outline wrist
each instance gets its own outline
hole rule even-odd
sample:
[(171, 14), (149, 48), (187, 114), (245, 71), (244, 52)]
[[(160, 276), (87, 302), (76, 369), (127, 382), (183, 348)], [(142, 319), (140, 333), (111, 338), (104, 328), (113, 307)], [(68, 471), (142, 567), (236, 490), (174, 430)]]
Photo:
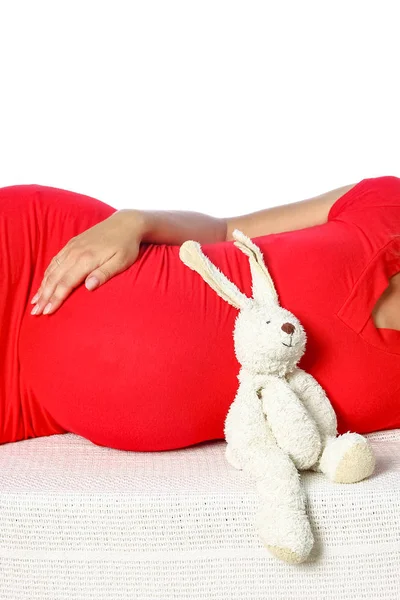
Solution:
[(149, 217), (146, 212), (138, 209), (133, 209), (125, 208), (117, 211), (116, 215), (123, 213), (125, 218), (130, 218), (136, 235), (141, 239), (142, 241), (150, 229)]

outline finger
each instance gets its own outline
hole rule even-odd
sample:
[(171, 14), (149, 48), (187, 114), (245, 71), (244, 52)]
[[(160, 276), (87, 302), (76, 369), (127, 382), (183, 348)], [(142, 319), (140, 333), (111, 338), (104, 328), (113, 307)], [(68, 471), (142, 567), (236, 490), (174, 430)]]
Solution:
[(51, 273), (61, 266), (61, 261), (57, 263), (54, 258), (45, 272), (41, 283), (37, 291), (31, 300), (31, 304), (35, 304), (39, 302), (42, 295), (48, 284), (48, 278)]
[(51, 310), (46, 313), (53, 312), (57, 309), (73, 290), (76, 287), (80, 284), (91, 270), (96, 266), (94, 255), (91, 251), (86, 251), (77, 256), (72, 253), (63, 262), (58, 269), (53, 269), (45, 280), (45, 284), (35, 308), (37, 308), (35, 315), (41, 315), (48, 304), (51, 304)]
[(65, 259), (67, 255), (67, 247), (65, 247), (55, 256), (54, 256), (44, 273), (42, 281), (37, 291), (31, 300), (31, 304), (36, 304), (40, 297), (46, 284), (47, 277), (49, 276), (51, 272), (58, 268), (60, 268), (61, 264)]
[[(117, 251), (113, 256), (99, 267), (92, 271), (88, 267), (88, 263), (82, 265), (80, 261), (83, 255), (78, 258), (73, 270), (66, 272), (58, 282), (50, 295), (43, 296), (41, 306), (35, 314), (52, 314), (58, 309), (74, 288), (78, 286), (86, 278), (94, 277), (99, 280), (99, 285), (101, 285), (126, 268), (126, 258), (122, 252)], [(49, 274), (48, 280), (51, 280), (53, 275)]]
[(60, 254), (55, 255), (49, 264), (47, 268), (44, 273), (43, 278), (44, 279), (50, 275), (55, 269), (59, 268), (65, 259), (66, 258), (63, 253), (58, 253)]
[[(46, 289), (50, 289), (49, 277), (50, 275), (53, 277), (56, 275), (55, 270), (59, 269), (58, 273), (58, 277), (61, 278), (61, 273), (65, 271), (66, 264), (65, 259), (62, 261), (58, 257), (60, 256), (58, 255), (53, 258), (45, 272), (41, 283), (36, 293), (31, 300), (31, 304), (41, 303), (41, 301)], [(67, 257), (70, 261), (72, 258), (71, 256)]]
[[(126, 269), (126, 260), (122, 253), (116, 252), (109, 260), (99, 267), (98, 267), (86, 277), (85, 285), (87, 289), (92, 290), (102, 285), (108, 281), (113, 277)], [(93, 278), (95, 281), (92, 286), (91, 281)]]

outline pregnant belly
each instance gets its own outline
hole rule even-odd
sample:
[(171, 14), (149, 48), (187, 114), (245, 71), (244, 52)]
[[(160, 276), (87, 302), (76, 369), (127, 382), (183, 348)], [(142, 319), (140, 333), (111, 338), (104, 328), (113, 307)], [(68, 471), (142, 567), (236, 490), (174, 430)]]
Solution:
[[(234, 354), (232, 332), (237, 311), (217, 296), (198, 275), (186, 267), (179, 259), (179, 247), (143, 245), (138, 260), (128, 269), (93, 292), (80, 285), (54, 314), (36, 317), (25, 312), (20, 334), (20, 354), (22, 389), (36, 399), (62, 429), (87, 438), (100, 445), (129, 450), (162, 450), (187, 446), (209, 439), (223, 438), (223, 427), (226, 414), (235, 394), (239, 365)], [(218, 253), (217, 261), (221, 263), (221, 246), (217, 244), (207, 246), (209, 254)], [(222, 244), (228, 253), (236, 250), (231, 244)]]

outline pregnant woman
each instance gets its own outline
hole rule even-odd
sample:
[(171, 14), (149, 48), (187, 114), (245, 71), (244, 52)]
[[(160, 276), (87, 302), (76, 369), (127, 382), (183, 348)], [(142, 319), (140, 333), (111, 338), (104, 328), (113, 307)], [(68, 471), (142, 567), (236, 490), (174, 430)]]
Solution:
[[(232, 333), (237, 310), (222, 299), (196, 273), (180, 262), (179, 247), (186, 239), (200, 241), (204, 252), (244, 293), (251, 297), (251, 276), (247, 257), (234, 246), (231, 234), (236, 227), (252, 238), (262, 251), (282, 305), (298, 317), (307, 333), (306, 350), (298, 366), (312, 374), (325, 390), (338, 416), (338, 432), (355, 431), (361, 434), (400, 426), (400, 177), (385, 176), (366, 179), (307, 200), (223, 220), (195, 212), (119, 210), (86, 195), (41, 185), (20, 185), (0, 188), (0, 444), (72, 431), (98, 445), (133, 451), (159, 451), (181, 448), (214, 439), (224, 439), (223, 424), (238, 385), (237, 376), (240, 366), (235, 356)], [(91, 276), (97, 277), (98, 284), (89, 291)]]

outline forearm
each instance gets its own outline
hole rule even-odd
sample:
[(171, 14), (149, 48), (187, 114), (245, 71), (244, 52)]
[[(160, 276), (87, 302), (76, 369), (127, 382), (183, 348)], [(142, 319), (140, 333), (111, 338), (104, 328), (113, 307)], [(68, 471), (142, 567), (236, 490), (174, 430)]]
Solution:
[(187, 211), (150, 211), (135, 209), (122, 209), (132, 215), (135, 229), (143, 242), (159, 244), (180, 245), (187, 240), (194, 240), (200, 243), (211, 243), (233, 240), (232, 233), (234, 229), (238, 229), (251, 238), (277, 233), (297, 230), (323, 224), (327, 222), (329, 212), (334, 202), (356, 185), (353, 183), (309, 199), (272, 207), (244, 215), (225, 218), (217, 218), (203, 213)]
[(201, 244), (233, 240), (232, 233), (234, 229), (238, 229), (251, 238), (263, 235), (297, 229), (313, 225), (319, 217), (315, 207), (311, 205), (309, 201), (273, 207), (244, 215), (224, 218), (217, 218), (203, 213), (188, 211), (123, 209), (132, 214), (137, 232), (142, 242), (158, 244), (180, 245), (187, 240), (195, 240)]
[(209, 243), (213, 243), (226, 240), (227, 224), (226, 220), (198, 212), (166, 210), (165, 211), (124, 209), (132, 213), (137, 222), (141, 240), (144, 242), (157, 244), (180, 245), (187, 240), (195, 240), (202, 244)]

